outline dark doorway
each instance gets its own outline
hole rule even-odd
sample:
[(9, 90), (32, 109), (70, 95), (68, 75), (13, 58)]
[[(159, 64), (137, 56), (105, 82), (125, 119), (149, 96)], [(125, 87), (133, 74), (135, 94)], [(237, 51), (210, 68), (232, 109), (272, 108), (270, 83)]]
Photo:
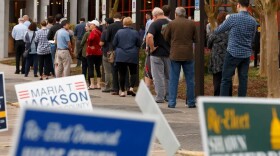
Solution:
[(63, 12), (64, 0), (50, 0), (50, 14), (51, 16), (55, 16), (57, 14), (62, 14), (63, 16)]

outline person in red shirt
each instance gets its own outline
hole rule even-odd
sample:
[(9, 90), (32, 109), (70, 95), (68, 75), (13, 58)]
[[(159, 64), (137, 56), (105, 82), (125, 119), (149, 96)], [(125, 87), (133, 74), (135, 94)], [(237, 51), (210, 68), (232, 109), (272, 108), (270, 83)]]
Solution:
[[(101, 47), (99, 44), (101, 36), (101, 32), (98, 29), (99, 25), (100, 25), (98, 21), (96, 20), (94, 20), (90, 22), (89, 23), (91, 31), (91, 32), (89, 35), (87, 42), (88, 46), (86, 50), (86, 54), (88, 65), (88, 75), (90, 79), (91, 83), (89, 87), (87, 88), (90, 90), (97, 89), (101, 89), (100, 83), (101, 81), (101, 73), (100, 68), (102, 61), (102, 54)], [(95, 87), (94, 78), (94, 70), (96, 71), (97, 77), (97, 84)]]

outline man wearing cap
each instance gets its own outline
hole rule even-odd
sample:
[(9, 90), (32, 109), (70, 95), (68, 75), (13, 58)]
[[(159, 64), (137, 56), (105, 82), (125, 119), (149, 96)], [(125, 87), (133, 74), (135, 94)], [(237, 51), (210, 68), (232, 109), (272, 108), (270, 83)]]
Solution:
[(25, 70), (24, 72), (25, 66), (25, 58), (23, 58), (22, 54), (23, 54), (25, 49), (24, 36), (27, 30), (27, 26), (24, 25), (24, 20), (23, 18), (19, 18), (18, 21), (19, 24), (14, 27), (12, 31), (12, 36), (15, 41), (16, 60), (16, 69), (15, 74), (19, 74), (20, 72), (20, 68), (19, 70), (20, 64), (20, 59), (22, 56), (22, 60), (21, 73), (24, 74), (25, 74)]
[(69, 21), (65, 20), (61, 22), (62, 29), (58, 30), (55, 36), (55, 40), (57, 44), (57, 52), (55, 58), (55, 64), (56, 68), (55, 69), (56, 77), (62, 77), (70, 76), (70, 67), (72, 60), (71, 55), (73, 55), (73, 51), (70, 38), (70, 35), (68, 31), (70, 26)]

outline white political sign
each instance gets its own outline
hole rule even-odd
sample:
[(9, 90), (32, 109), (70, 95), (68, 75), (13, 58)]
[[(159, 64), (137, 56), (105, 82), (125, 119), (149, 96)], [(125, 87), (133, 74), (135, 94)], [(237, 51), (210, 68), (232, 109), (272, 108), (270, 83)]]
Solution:
[(78, 75), (76, 76), (71, 76), (62, 78), (58, 78), (44, 81), (39, 81), (21, 84), (15, 85), (16, 92), (19, 104), (24, 106), (28, 105), (37, 106), (42, 106), (60, 108), (80, 110), (84, 110), (88, 111), (92, 110), (92, 106), (90, 97), (87, 89), (87, 85), (85, 79), (83, 75)]
[(156, 132), (156, 136), (159, 141), (162, 145), (163, 147), (166, 151), (168, 156), (174, 156), (180, 147), (180, 144), (174, 133), (163, 114), (160, 109), (158, 105), (155, 101), (154, 98), (147, 87), (146, 86), (143, 80), (140, 83), (139, 87), (137, 92), (136, 99), (135, 99), (137, 103), (144, 115), (155, 115), (159, 117), (158, 126), (158, 128)]

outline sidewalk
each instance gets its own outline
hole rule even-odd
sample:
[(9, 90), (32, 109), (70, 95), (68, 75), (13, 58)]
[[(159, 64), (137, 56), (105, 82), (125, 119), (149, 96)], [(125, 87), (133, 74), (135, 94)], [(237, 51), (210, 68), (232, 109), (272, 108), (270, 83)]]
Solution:
[[(177, 105), (175, 109), (171, 109), (167, 107), (167, 103), (161, 104), (160, 103), (160, 107), (165, 116), (176, 135), (181, 145), (181, 148), (190, 151), (202, 151), (202, 147), (201, 140), (199, 124), (197, 109), (189, 109), (185, 107), (185, 100), (178, 100)], [(141, 112), (137, 105), (133, 97), (128, 96), (124, 98), (118, 96), (114, 96), (107, 93), (103, 93), (99, 90), (90, 90), (89, 93), (94, 107), (102, 108), (105, 109), (120, 110), (132, 112)], [(30, 73), (30, 77), (24, 77), (24, 75), (18, 75), (14, 74), (15, 68), (14, 66), (11, 66), (0, 64), (0, 72), (5, 72), (6, 90), (6, 98), (8, 102), (12, 103), (17, 101), (14, 86), (16, 84), (39, 80), (39, 78), (34, 78), (32, 72)], [(21, 109), (14, 106), (8, 105), (9, 131), (0, 133), (0, 156), (6, 156), (13, 145), (12, 139), (15, 126), (18, 116), (18, 110)], [(154, 142), (152, 156), (165, 156), (164, 151), (158, 141)]]

